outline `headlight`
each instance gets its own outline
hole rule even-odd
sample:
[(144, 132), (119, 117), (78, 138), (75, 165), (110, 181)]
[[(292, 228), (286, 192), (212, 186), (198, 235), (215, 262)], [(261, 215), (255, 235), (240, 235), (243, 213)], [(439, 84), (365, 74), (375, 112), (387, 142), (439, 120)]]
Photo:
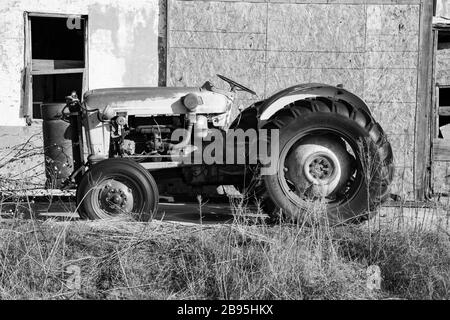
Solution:
[(197, 95), (193, 93), (188, 93), (183, 99), (183, 103), (188, 110), (192, 112), (195, 112), (196, 107), (200, 104), (202, 103), (201, 98)]

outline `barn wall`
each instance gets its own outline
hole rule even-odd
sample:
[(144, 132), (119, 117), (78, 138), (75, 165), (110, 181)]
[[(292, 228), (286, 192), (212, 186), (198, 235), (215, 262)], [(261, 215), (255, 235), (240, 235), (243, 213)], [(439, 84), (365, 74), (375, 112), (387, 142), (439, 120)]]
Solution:
[[(11, 141), (10, 145), (40, 128), (39, 122), (36, 128), (23, 131), (24, 120), (20, 118), (22, 75), (24, 63), (24, 36), (23, 11), (89, 15), (89, 88), (140, 85), (197, 86), (208, 80), (225, 87), (214, 74), (221, 73), (254, 89), (262, 98), (288, 86), (306, 82), (322, 82), (335, 85), (340, 83), (367, 101), (375, 116), (389, 135), (394, 149), (397, 169), (392, 192), (408, 197), (412, 197), (415, 141), (414, 131), (417, 100), (420, 0), (252, 0), (189, 1), (168, 0), (168, 43), (165, 49), (165, 20), (158, 20), (158, 11), (165, 10), (165, 0), (1, 0), (0, 5), (0, 105), (3, 115), (0, 119), (0, 136)], [(254, 100), (250, 95), (240, 94), (238, 105), (248, 107)], [(167, 56), (167, 78), (164, 71)]]
[[(168, 84), (179, 86), (201, 85), (205, 80), (213, 80), (217, 85), (227, 86), (215, 77), (216, 73), (223, 74), (253, 89), (262, 97), (266, 97), (281, 89), (300, 83), (319, 82), (335, 85), (340, 84), (363, 98), (390, 137), (395, 155), (397, 170), (392, 192), (408, 198), (413, 197), (414, 183), (413, 170), (414, 162), (416, 98), (418, 78), (420, 1), (322, 1), (318, 0), (302, 1), (195, 1), (169, 0)], [(246, 108), (254, 100), (247, 94), (240, 94), (238, 104)]]

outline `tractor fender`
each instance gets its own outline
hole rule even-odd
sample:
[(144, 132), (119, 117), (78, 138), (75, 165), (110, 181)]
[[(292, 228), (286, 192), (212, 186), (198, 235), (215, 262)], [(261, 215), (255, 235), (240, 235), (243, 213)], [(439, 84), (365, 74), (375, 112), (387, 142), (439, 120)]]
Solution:
[(294, 86), (283, 90), (273, 95), (260, 103), (254, 105), (257, 110), (257, 114), (260, 121), (264, 122), (270, 119), (275, 114), (286, 106), (296, 101), (303, 100), (309, 98), (321, 97), (332, 98), (344, 101), (359, 109), (362, 109), (371, 114), (370, 110), (366, 103), (360, 98), (354, 94), (342, 88), (324, 84), (311, 83), (307, 84), (303, 84)]

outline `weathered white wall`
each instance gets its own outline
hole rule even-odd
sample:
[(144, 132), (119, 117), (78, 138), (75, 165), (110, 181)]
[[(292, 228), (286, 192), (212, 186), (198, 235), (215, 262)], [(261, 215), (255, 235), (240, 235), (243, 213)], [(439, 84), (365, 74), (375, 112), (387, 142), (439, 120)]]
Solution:
[[(17, 189), (43, 187), (45, 182), (41, 124), (37, 121), (29, 127), (25, 126), (25, 120), (21, 118), (22, 82), (22, 74), (24, 67), (24, 45), (25, 41), (24, 22), (24, 11), (32, 12), (88, 15), (88, 53), (88, 89), (107, 87), (140, 86), (156, 86), (158, 82), (158, 28), (159, 0), (0, 0), (0, 189)], [(22, 158), (9, 163), (26, 141), (25, 149), (19, 154)]]
[(450, 1), (448, 0), (437, 0), (436, 3), (436, 11), (435, 16), (437, 17), (441, 17), (450, 18)]
[(89, 89), (104, 87), (143, 86), (157, 86), (158, 79), (158, 0), (0, 0), (0, 126), (18, 126), (25, 125), (24, 119), (20, 117), (22, 78), (22, 74), (24, 67), (24, 11), (33, 12), (88, 15), (89, 64), (88, 83)]
[(144, 1), (118, 1), (114, 4), (110, 4), (114, 1), (102, 1), (108, 4), (95, 3), (89, 6), (89, 89), (107, 87), (142, 86), (157, 86), (158, 82), (158, 0)]

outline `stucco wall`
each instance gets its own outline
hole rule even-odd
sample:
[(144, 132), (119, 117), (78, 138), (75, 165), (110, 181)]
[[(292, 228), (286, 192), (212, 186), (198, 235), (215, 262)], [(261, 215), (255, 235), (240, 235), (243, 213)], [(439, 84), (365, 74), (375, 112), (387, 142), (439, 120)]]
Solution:
[(24, 22), (24, 11), (46, 13), (71, 14), (79, 14), (88, 15), (88, 25), (89, 29), (88, 40), (89, 51), (88, 62), (88, 89), (119, 86), (137, 86), (141, 85), (154, 86), (158, 85), (158, 28), (159, 0), (1, 0), (0, 5), (0, 108), (2, 115), (0, 119), (0, 126), (19, 126), (25, 124), (24, 119), (20, 117), (22, 78), (22, 74), (24, 67), (24, 45), (25, 41)]
[(31, 127), (25, 126), (25, 120), (20, 116), (22, 104), (22, 73), (24, 69), (24, 46), (25, 42), (24, 19), (24, 11), (29, 12), (88, 15), (88, 89), (107, 87), (140, 86), (158, 86), (158, 40), (160, 24), (159, 17), (160, 0), (0, 0), (0, 153), (0, 183), (2, 189), (42, 188), (45, 182), (42, 137), (42, 126), (40, 121), (34, 121)]
[[(180, 86), (200, 85), (207, 80), (211, 80), (218, 85), (226, 87), (214, 74), (220, 73), (254, 89), (262, 97), (266, 97), (279, 90), (299, 83), (320, 82), (333, 85), (340, 84), (364, 99), (372, 110), (374, 115), (388, 134), (394, 150), (396, 165), (396, 176), (392, 191), (405, 197), (413, 197), (414, 138), (416, 101), (417, 93), (420, 9), (420, 1), (323, 1), (319, 0), (299, 1), (276, 0), (264, 1), (198, 1), (169, 0), (168, 84)], [(239, 104), (246, 108), (253, 101), (249, 94), (240, 94)]]

